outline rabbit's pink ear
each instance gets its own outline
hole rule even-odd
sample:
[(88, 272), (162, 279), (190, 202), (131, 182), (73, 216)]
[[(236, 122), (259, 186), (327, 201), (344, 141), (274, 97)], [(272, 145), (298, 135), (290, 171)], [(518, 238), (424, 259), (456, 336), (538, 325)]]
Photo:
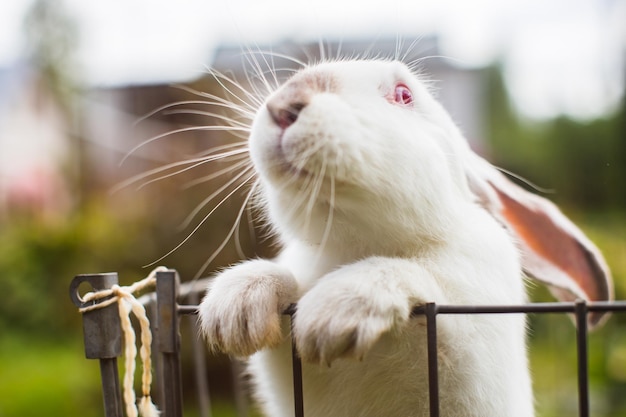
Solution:
[[(606, 262), (597, 247), (551, 202), (539, 196), (526, 191), (509, 180), (495, 168), (480, 158), (476, 157), (474, 169), (468, 176), (470, 186), (481, 202), (496, 218), (506, 225), (518, 240), (522, 255), (523, 268), (528, 275), (549, 285), (551, 291), (560, 301), (571, 301), (579, 298), (591, 301), (604, 301), (613, 299), (612, 280)], [(589, 324), (594, 327), (601, 321), (602, 313), (589, 313)]]

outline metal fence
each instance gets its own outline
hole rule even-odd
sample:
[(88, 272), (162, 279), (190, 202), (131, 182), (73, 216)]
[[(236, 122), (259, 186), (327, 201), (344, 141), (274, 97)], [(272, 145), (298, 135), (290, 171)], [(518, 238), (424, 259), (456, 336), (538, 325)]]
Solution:
[[(592, 312), (626, 312), (626, 301), (588, 303), (582, 300), (577, 302), (539, 303), (503, 306), (492, 305), (484, 306), (464, 306), (427, 304), (413, 309), (413, 316), (422, 315), (426, 316), (430, 417), (439, 417), (439, 401), (437, 347), (437, 316), (452, 314), (518, 314), (541, 313), (569, 313), (574, 316), (576, 324), (577, 365), (578, 385), (578, 417), (590, 417), (589, 392), (587, 315)], [(156, 273), (156, 291), (141, 298), (149, 307), (153, 336), (153, 349), (156, 379), (158, 383), (157, 395), (159, 408), (163, 417), (183, 417), (181, 365), (181, 342), (179, 324), (181, 316), (197, 314), (198, 293), (184, 294), (188, 298), (188, 304), (180, 304), (179, 277), (174, 269)], [(123, 417), (123, 410), (117, 360), (121, 355), (121, 335), (119, 315), (115, 304), (106, 307), (83, 313), (83, 323), (85, 354), (88, 359), (98, 359), (100, 364), (105, 417)], [(108, 289), (119, 282), (116, 272), (106, 274), (82, 275), (75, 277), (70, 286), (70, 296), (75, 305), (82, 309), (95, 302), (86, 303), (79, 294), (79, 287), (87, 285), (94, 291)], [(206, 376), (202, 375), (205, 361), (205, 349), (199, 338), (192, 338), (193, 348), (199, 400), (201, 409), (205, 410), (203, 416), (207, 416), (210, 402)], [(292, 357), (295, 417), (305, 417), (302, 388), (302, 365), (292, 342)], [(292, 315), (295, 311), (295, 306), (291, 306), (284, 314)]]

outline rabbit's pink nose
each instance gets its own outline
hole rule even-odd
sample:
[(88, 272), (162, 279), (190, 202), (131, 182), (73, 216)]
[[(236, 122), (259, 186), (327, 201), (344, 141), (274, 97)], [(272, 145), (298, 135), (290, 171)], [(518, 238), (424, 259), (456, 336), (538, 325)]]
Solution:
[(290, 80), (269, 99), (266, 106), (275, 124), (281, 128), (285, 129), (294, 124), (297, 120), (301, 112), (309, 103), (316, 91), (312, 88), (309, 76), (301, 75)]
[(333, 92), (336, 84), (331, 76), (317, 71), (310, 71), (297, 74), (291, 79), (270, 98), (266, 104), (266, 106), (275, 124), (284, 130), (295, 123), (301, 114), (302, 110), (306, 108), (314, 98), (316, 94), (327, 92)]
[(271, 100), (267, 103), (267, 107), (273, 120), (280, 128), (285, 129), (295, 123), (301, 111), (306, 105), (306, 104), (299, 102), (291, 103), (289, 104), (281, 102), (283, 100)]

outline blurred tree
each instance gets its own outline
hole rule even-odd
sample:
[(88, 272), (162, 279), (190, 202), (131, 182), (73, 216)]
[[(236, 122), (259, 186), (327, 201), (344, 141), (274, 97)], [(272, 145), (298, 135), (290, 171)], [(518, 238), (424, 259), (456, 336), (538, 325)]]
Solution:
[(58, 102), (68, 112), (72, 111), (72, 100), (78, 91), (77, 64), (74, 58), (74, 52), (78, 45), (78, 28), (74, 21), (66, 11), (61, 0), (36, 0), (22, 23), (26, 41), (26, 54), (29, 62), (40, 75), (41, 81)]
[[(79, 265), (89, 264), (89, 257), (78, 254), (99, 235), (91, 235), (102, 229), (103, 213), (79, 213), (76, 207), (61, 206), (52, 216), (41, 206), (28, 207), (21, 205), (11, 207), (0, 225), (0, 269), (5, 277), (3, 287), (10, 301), (0, 307), (0, 329), (42, 335), (58, 335), (69, 316), (64, 315), (60, 300), (66, 301), (66, 283), (70, 277), (82, 271)], [(34, 104), (24, 110), (32, 113), (31, 118), (45, 129), (58, 129), (58, 140), (50, 147), (64, 149), (46, 157), (46, 161), (32, 161), (27, 158), (22, 162), (28, 165), (46, 164), (45, 176), (58, 176), (61, 183), (50, 192), (50, 198), (59, 200), (67, 194), (76, 194), (75, 189), (68, 191), (76, 176), (76, 162), (80, 153), (78, 137), (72, 132), (76, 117), (76, 102), (80, 89), (73, 55), (77, 44), (77, 28), (60, 0), (35, 0), (25, 18), (22, 28), (26, 42), (25, 53), (29, 66), (24, 88), (27, 92), (34, 91)], [(26, 129), (15, 139), (28, 143), (27, 149), (36, 153), (41, 147), (41, 137)], [(62, 123), (48, 125), (45, 118), (51, 108)], [(17, 175), (25, 174), (21, 170)]]
[(76, 209), (80, 209), (82, 202), (81, 185), (87, 172), (83, 158), (83, 144), (80, 124), (81, 110), (78, 104), (83, 88), (80, 68), (74, 56), (79, 44), (79, 28), (74, 18), (65, 7), (63, 0), (35, 0), (24, 19), (22, 28), (26, 42), (25, 54), (33, 72), (38, 93), (42, 98), (53, 102), (64, 120), (66, 142), (64, 159), (57, 161), (66, 188)]
[(604, 118), (586, 122), (563, 117), (547, 121), (530, 123), (521, 119), (515, 112), (510, 102), (503, 82), (500, 68), (494, 67), (488, 71), (488, 137), (494, 154), (491, 159), (500, 166), (521, 175), (540, 186), (555, 191), (549, 197), (563, 204), (572, 205), (579, 209), (605, 210), (626, 208), (626, 199), (623, 192), (626, 175), (626, 126), (624, 105), (614, 113)]

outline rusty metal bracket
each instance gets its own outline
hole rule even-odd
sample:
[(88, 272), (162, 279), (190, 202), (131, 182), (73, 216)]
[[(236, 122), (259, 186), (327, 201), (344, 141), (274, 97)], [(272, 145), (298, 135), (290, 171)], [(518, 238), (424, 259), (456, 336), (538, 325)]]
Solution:
[[(123, 417), (122, 401), (117, 362), (117, 358), (121, 355), (122, 340), (120, 320), (116, 303), (108, 306), (83, 313), (83, 327), (85, 355), (89, 359), (99, 359), (102, 383), (102, 390), (105, 413), (105, 417)], [(72, 281), (70, 287), (70, 297), (72, 301), (79, 309), (93, 305), (98, 302), (84, 302), (79, 293), (79, 287), (84, 284), (88, 284), (92, 291), (109, 289), (114, 285), (118, 284), (118, 273), (107, 273), (103, 274), (78, 275)]]

